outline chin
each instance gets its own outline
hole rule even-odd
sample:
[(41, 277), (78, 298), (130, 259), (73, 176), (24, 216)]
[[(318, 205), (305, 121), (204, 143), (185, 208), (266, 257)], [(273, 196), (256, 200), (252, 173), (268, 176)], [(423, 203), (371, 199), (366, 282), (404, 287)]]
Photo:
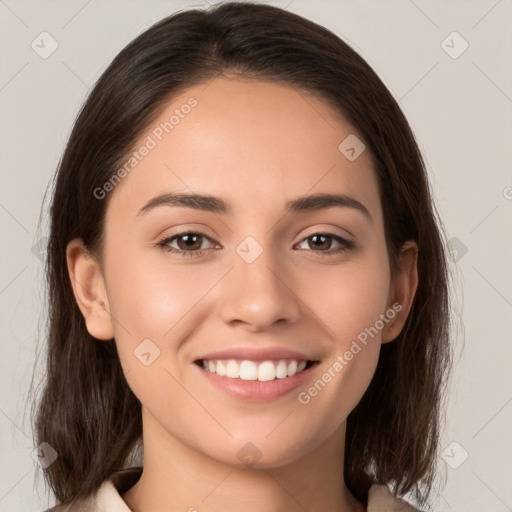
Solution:
[(251, 442), (245, 435), (245, 440), (237, 442), (232, 440), (220, 453), (210, 452), (212, 458), (219, 462), (230, 466), (237, 469), (243, 469), (262, 470), (283, 467), (293, 463), (302, 457), (304, 450), (298, 450), (297, 447), (300, 446), (300, 441), (289, 437), (286, 442), (290, 445), (284, 446), (282, 439), (277, 439), (272, 442), (266, 440)]

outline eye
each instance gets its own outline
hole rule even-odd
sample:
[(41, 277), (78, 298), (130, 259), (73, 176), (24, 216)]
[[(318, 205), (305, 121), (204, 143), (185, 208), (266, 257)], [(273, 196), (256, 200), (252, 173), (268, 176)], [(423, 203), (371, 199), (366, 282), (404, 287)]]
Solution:
[[(213, 248), (213, 246), (220, 247), (213, 243), (212, 239), (203, 233), (198, 232), (186, 231), (187, 232), (178, 233), (165, 237), (159, 241), (157, 245), (167, 252), (175, 253), (181, 256), (187, 257), (200, 256), (204, 250)], [(310, 250), (317, 253), (322, 256), (332, 256), (351, 249), (355, 247), (355, 243), (333, 233), (315, 233), (302, 240), (298, 245), (301, 245), (311, 240), (313, 249)], [(203, 247), (203, 241), (207, 240), (212, 244), (208, 247)], [(339, 245), (337, 249), (330, 250), (334, 242)]]
[[(313, 247), (312, 251), (320, 253), (323, 256), (329, 256), (337, 254), (355, 247), (355, 243), (333, 233), (315, 233), (302, 240), (299, 245), (306, 243), (310, 240), (313, 242)], [(340, 246), (337, 249), (328, 251), (327, 249), (331, 248), (333, 240)]]
[[(210, 238), (204, 234), (199, 232), (182, 232), (162, 239), (158, 242), (158, 246), (168, 252), (176, 253), (186, 257), (196, 256), (202, 254), (202, 251), (211, 247), (202, 247), (204, 240), (208, 240), (211, 242)], [(176, 242), (179, 247), (173, 247), (172, 244)]]

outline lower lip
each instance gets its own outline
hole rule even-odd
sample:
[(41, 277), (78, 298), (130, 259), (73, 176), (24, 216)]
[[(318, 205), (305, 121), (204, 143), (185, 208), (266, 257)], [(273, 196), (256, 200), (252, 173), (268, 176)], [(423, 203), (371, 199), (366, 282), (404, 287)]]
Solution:
[(197, 365), (195, 365), (200, 372), (208, 379), (211, 384), (234, 397), (244, 400), (262, 402), (275, 400), (291, 392), (302, 384), (309, 378), (311, 371), (318, 365), (317, 361), (308, 368), (293, 376), (280, 379), (277, 378), (271, 381), (257, 381), (243, 380), (239, 378), (235, 379), (217, 375), (216, 373), (210, 372)]

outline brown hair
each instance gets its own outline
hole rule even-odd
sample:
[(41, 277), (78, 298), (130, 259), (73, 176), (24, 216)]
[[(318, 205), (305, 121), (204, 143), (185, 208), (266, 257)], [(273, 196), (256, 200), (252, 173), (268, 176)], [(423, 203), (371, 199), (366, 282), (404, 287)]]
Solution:
[(451, 358), (449, 339), (449, 302), (446, 252), (423, 161), (409, 124), (389, 91), (364, 59), (331, 31), (297, 15), (274, 6), (248, 2), (228, 2), (206, 9), (181, 11), (158, 22), (135, 39), (120, 52), (99, 79), (79, 113), (55, 176), (46, 266), (49, 317), (47, 373), (34, 424), (36, 443), (48, 442), (59, 455), (43, 474), (60, 503), (72, 503), (93, 493), (107, 477), (125, 466), (139, 447), (142, 433), (141, 404), (128, 386), (119, 361), (114, 340), (99, 342), (90, 336), (73, 295), (66, 263), (66, 245), (78, 236), (92, 252), (100, 250), (108, 198), (98, 201), (93, 192), (113, 175), (143, 131), (173, 96), (212, 77), (230, 75), (275, 81), (308, 92), (325, 101), (357, 129), (372, 156), (379, 183), (390, 262), (396, 270), (398, 250), (407, 239), (419, 244), (419, 283), (414, 301), (403, 331), (394, 342), (383, 344), (375, 375), (362, 399), (347, 418), (345, 461), (345, 483), (354, 495), (365, 503), (372, 483), (395, 484), (395, 493), (401, 495), (413, 490), (419, 505), (427, 503), (435, 481), (442, 401)]

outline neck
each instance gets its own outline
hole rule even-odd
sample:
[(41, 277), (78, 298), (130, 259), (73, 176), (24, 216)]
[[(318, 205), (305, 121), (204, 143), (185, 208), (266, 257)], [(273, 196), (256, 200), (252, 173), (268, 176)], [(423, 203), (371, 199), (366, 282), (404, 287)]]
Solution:
[(329, 439), (306, 456), (284, 466), (262, 469), (247, 467), (237, 467), (217, 461), (185, 445), (161, 428), (153, 417), (143, 408), (144, 469), (138, 482), (121, 497), (133, 512), (169, 512), (176, 511), (199, 512), (206, 509), (213, 512), (256, 511), (278, 512), (284, 510), (292, 512), (318, 512), (328, 510), (335, 512), (364, 512), (365, 506), (355, 499), (344, 484), (343, 473), (344, 447), (346, 421)]

